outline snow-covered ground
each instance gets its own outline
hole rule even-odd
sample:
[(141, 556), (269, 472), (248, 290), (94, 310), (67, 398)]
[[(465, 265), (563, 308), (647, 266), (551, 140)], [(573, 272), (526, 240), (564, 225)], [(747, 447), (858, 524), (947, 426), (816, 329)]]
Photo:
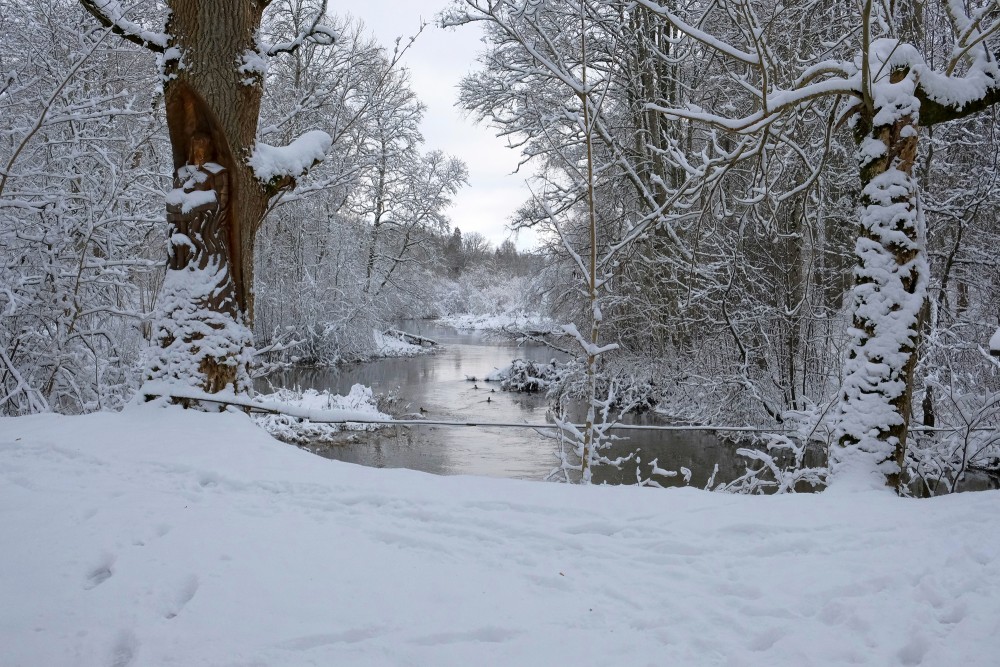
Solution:
[(996, 665), (1000, 649), (1000, 492), (969, 493), (925, 501), (901, 500), (882, 490), (775, 497), (740, 497), (683, 489), (663, 491), (628, 487), (584, 487), (469, 477), (436, 477), (411, 471), (369, 469), (322, 459), (270, 439), (246, 417), (143, 406), (84, 417), (40, 416), (0, 420), (0, 660), (4, 667), (219, 665), (233, 666), (312, 665), (516, 666), (647, 665), (807, 666), (812, 665)]
[(486, 330), (497, 331), (501, 330), (539, 332), (546, 333), (555, 332), (562, 333), (562, 329), (555, 321), (537, 314), (532, 314), (521, 312), (512, 312), (508, 313), (480, 315), (474, 314), (455, 314), (442, 316), (438, 321), (442, 324), (465, 330)]

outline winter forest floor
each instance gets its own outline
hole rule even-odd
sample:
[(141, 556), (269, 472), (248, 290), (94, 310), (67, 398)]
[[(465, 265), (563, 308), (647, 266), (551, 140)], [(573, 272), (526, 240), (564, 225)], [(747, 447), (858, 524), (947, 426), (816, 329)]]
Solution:
[(214, 415), (145, 406), (82, 417), (40, 416), (0, 420), (0, 663), (6, 667), (213, 665), (422, 665), (748, 665), (995, 665), (1000, 651), (1000, 492), (971, 493), (920, 501), (902, 500), (882, 491), (771, 497), (741, 497), (684, 489), (664, 491), (631, 487), (583, 487), (471, 477), (438, 477), (410, 471), (369, 469), (322, 459), (271, 439), (241, 414)]

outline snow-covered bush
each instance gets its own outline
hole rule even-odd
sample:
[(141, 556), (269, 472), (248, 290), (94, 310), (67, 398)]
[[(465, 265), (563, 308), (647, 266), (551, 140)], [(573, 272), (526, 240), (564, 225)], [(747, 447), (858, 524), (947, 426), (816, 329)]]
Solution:
[(775, 493), (780, 494), (819, 489), (825, 487), (828, 473), (827, 465), (808, 466), (806, 460), (809, 444), (799, 438), (781, 434), (770, 434), (756, 439), (763, 447), (742, 447), (736, 450), (736, 454), (747, 459), (752, 463), (747, 465), (745, 473), (731, 482), (718, 486), (714, 490), (743, 494)]
[(947, 423), (952, 425), (937, 431), (918, 431), (907, 451), (906, 466), (910, 479), (909, 490), (920, 496), (941, 495), (958, 491), (969, 472), (975, 470), (983, 471), (1000, 476), (1000, 392), (958, 392), (944, 395), (939, 404), (941, 411), (946, 413)]
[(495, 370), (485, 377), (485, 382), (499, 382), (502, 391), (507, 391), (529, 393), (547, 391), (554, 383), (559, 381), (566, 370), (566, 366), (558, 364), (555, 360), (547, 363), (529, 361), (521, 359), (514, 359), (508, 367)]

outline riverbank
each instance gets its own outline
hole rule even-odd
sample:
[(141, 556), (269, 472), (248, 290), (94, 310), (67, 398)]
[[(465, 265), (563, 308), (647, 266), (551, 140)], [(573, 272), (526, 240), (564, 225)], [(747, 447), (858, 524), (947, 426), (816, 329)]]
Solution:
[(556, 321), (535, 313), (520, 312), (515, 312), (499, 314), (454, 314), (442, 316), (435, 321), (439, 324), (450, 326), (460, 330), (516, 333), (527, 333), (539, 335), (556, 334), (563, 335), (561, 327)]
[(685, 489), (663, 491), (628, 487), (583, 487), (366, 468), (317, 458), (271, 439), (242, 414), (213, 415), (140, 405), (124, 412), (76, 417), (42, 416), (0, 420), (0, 529), (7, 538), (0, 552), (0, 638), (5, 666), (146, 665), (373, 665), (745, 665), (993, 665), (1000, 646), (1000, 492), (963, 494), (924, 501), (901, 500), (885, 492), (842, 492), (780, 497), (737, 497)]
[[(282, 388), (272, 393), (260, 394), (256, 397), (265, 402), (279, 404), (310, 411), (344, 411), (359, 415), (371, 420), (388, 420), (394, 417), (379, 410), (378, 400), (371, 388), (356, 383), (343, 395), (313, 389), (297, 390)], [(278, 440), (311, 450), (319, 446), (349, 442), (350, 435), (358, 431), (372, 431), (379, 427), (373, 424), (342, 424), (318, 423), (284, 414), (258, 413), (252, 416), (256, 424)]]

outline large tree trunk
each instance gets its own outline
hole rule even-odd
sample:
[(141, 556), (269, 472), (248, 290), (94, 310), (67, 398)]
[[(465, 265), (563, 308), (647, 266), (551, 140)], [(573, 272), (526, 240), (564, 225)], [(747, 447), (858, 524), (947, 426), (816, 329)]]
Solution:
[(155, 336), (159, 346), (149, 363), (149, 379), (193, 384), (211, 394), (230, 387), (237, 392), (249, 390), (247, 368), (252, 342), (249, 326), (252, 318), (252, 277), (254, 237), (268, 205), (267, 190), (255, 177), (246, 160), (254, 144), (263, 89), (261, 73), (239, 69), (245, 53), (259, 49), (255, 41), (265, 3), (252, 0), (171, 0), (167, 33), (173, 38), (164, 58), (164, 96), (175, 171), (175, 188), (168, 198), (169, 245), (167, 274), (157, 310)]
[(917, 152), (919, 103), (914, 94), (914, 84), (902, 70), (891, 74), (892, 93), (875, 97), (887, 101), (885, 107), (876, 106), (858, 126), (860, 175), (863, 186), (861, 228), (855, 250), (860, 263), (855, 270), (856, 285), (853, 290), (853, 336), (840, 402), (838, 425), (838, 444), (831, 453), (832, 471), (835, 476), (851, 471), (883, 478), (886, 484), (897, 489), (901, 483), (911, 409), (920, 313), (926, 298), (929, 270), (926, 257), (924, 220), (918, 205), (918, 184), (913, 174)]

